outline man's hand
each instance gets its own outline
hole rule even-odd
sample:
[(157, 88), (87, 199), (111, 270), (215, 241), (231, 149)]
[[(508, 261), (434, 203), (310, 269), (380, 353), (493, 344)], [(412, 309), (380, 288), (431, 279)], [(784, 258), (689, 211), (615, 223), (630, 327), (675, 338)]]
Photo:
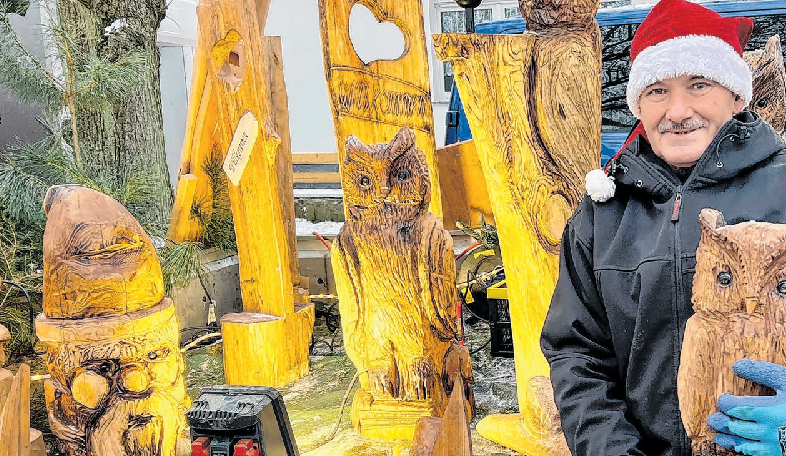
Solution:
[(736, 396), (726, 393), (718, 398), (718, 407), (722, 413), (716, 413), (707, 418), (707, 424), (717, 431), (715, 442), (719, 445), (750, 456), (786, 456), (786, 367), (772, 363), (743, 359), (734, 363), (732, 372), (739, 377), (773, 388), (776, 392), (776, 396)]

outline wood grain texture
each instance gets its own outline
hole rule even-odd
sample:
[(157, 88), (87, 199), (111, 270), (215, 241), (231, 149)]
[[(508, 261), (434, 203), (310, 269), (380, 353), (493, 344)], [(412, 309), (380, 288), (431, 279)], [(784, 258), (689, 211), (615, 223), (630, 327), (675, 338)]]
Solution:
[(587, 0), (557, 0), (549, 2), (522, 2), (522, 13), (532, 33), (515, 36), (437, 34), (434, 39), (438, 58), (452, 63), (457, 86), (462, 99), (486, 181), (500, 239), (509, 291), (520, 415), (488, 416), (476, 427), (480, 434), (522, 453), (532, 455), (567, 454), (548, 379), (550, 368), (540, 352), (539, 337), (558, 274), (558, 254), (561, 235), (566, 222), (584, 195), (583, 178), (588, 171), (599, 166), (600, 150), (600, 52), (599, 29), (593, 17), (598, 3)]
[(462, 377), (457, 375), (453, 384), (461, 386), (452, 390), (444, 416), (440, 418), (430, 417), (423, 418), (418, 422), (412, 447), (409, 454), (413, 456), (472, 456), (472, 443), (470, 425), (469, 405), (463, 393)]
[(693, 444), (693, 455), (735, 454), (713, 444), (714, 433), (706, 425), (706, 418), (717, 410), (717, 398), (726, 391), (736, 395), (771, 395), (772, 391), (762, 386), (737, 377), (732, 373), (732, 363), (743, 358), (786, 364), (786, 294), (778, 290), (786, 288), (786, 225), (751, 221), (727, 226), (721, 213), (712, 209), (703, 209), (699, 216), (702, 234), (696, 256), (696, 269), (693, 285), (693, 303), (695, 314), (687, 321), (678, 375), (678, 392), (683, 423)]
[(116, 201), (96, 191), (75, 184), (51, 187), (44, 198), (44, 210), (48, 217), (44, 242), (44, 312), (36, 318), (36, 333), (45, 351), (44, 355), (51, 377), (45, 388), (51, 429), (57, 438), (60, 451), (67, 456), (85, 455), (124, 456), (156, 454), (174, 456), (178, 440), (186, 437), (185, 411), (190, 402), (186, 394), (183, 373), (185, 364), (179, 349), (180, 332), (171, 300), (163, 296), (163, 281), (159, 264), (149, 238), (133, 217)]
[(198, 180), (197, 176), (190, 174), (182, 174), (179, 178), (173, 206), (171, 221), (167, 233), (167, 239), (177, 243), (193, 240), (192, 226), (194, 222), (192, 219), (191, 209), (194, 202), (197, 188)]
[(481, 218), (491, 225), (495, 223), (484, 175), (476, 149), (474, 140), (469, 140), (436, 149), (439, 172), (441, 176), (443, 213), (442, 220), (445, 227), (453, 230), (456, 226), (456, 222), (460, 221), (472, 227), (480, 226)]
[(360, 417), (356, 425), (363, 436), (378, 437), (369, 431), (388, 421), (389, 408), (400, 408), (401, 415), (409, 414), (413, 421), (400, 421), (395, 430), (383, 430), (384, 438), (400, 438), (411, 439), (419, 413), (411, 414), (412, 409), (439, 416), (444, 412), (455, 374), (462, 375), (468, 386), (467, 396), (471, 398), (472, 371), (466, 347), (458, 346), (456, 276), (452, 239), (437, 217), (428, 211), (430, 192), (429, 169), (423, 152), (415, 145), (416, 133), (404, 127), (389, 143), (366, 146), (354, 136), (349, 137), (341, 170), (345, 205), (350, 216), (335, 239), (332, 251), (332, 262), (338, 294), (344, 343), (347, 354), (362, 374), (360, 378), (362, 389), (370, 399), (360, 393), (353, 404), (354, 416)]
[(786, 123), (786, 75), (781, 48), (779, 35), (774, 35), (767, 42), (764, 49), (745, 52), (744, 58), (751, 68), (753, 79), (753, 97), (747, 109), (757, 113), (766, 121), (770, 123), (777, 133), (783, 134)]
[(0, 415), (0, 456), (28, 456), (30, 452), (30, 370), (28, 365), (22, 364), (14, 377), (9, 394)]
[[(320, 26), (326, 77), (334, 120), (340, 164), (344, 161), (344, 145), (349, 135), (354, 135), (367, 144), (388, 142), (402, 127), (411, 127), (416, 134), (418, 144), (425, 154), (431, 173), (431, 211), (440, 218), (442, 212), (434, 130), (423, 14), (423, 3), (419, 0), (396, 1), (392, 0), (319, 0)], [(363, 5), (371, 11), (379, 22), (391, 22), (400, 28), (405, 40), (404, 53), (397, 60), (375, 60), (366, 65), (356, 54), (349, 35), (349, 20), (352, 8), (356, 5)]]

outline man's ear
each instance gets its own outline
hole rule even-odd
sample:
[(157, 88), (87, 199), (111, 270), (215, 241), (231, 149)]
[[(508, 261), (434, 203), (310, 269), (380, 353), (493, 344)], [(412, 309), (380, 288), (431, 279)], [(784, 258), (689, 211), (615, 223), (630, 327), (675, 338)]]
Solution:
[(743, 99), (738, 95), (735, 95), (734, 106), (733, 111), (733, 115), (735, 115), (742, 111), (745, 107), (745, 103)]

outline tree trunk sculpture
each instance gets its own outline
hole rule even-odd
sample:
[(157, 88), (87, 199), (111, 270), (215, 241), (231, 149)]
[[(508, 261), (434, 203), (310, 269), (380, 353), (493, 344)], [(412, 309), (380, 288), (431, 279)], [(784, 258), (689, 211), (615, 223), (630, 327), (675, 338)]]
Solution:
[(779, 35), (774, 35), (767, 42), (764, 49), (745, 52), (744, 57), (746, 61), (751, 67), (753, 78), (753, 97), (747, 109), (757, 113), (766, 121), (770, 123), (777, 133), (783, 134), (786, 123), (786, 69), (784, 69), (783, 55), (781, 49)]
[(455, 375), (460, 374), (467, 386), (466, 395), (474, 405), (471, 387), (472, 373), (467, 349), (459, 345), (455, 305), (457, 301), (455, 264), (452, 239), (436, 216), (428, 211), (430, 188), (427, 163), (423, 152), (415, 146), (415, 132), (404, 127), (389, 144), (365, 145), (352, 135), (348, 139), (341, 173), (344, 198), (350, 217), (341, 229), (332, 249), (332, 261), (338, 294), (342, 328), (346, 352), (360, 372), (361, 389), (354, 396), (352, 416), (355, 427), (365, 437), (412, 440), (417, 419), (424, 416), (440, 416), (444, 413)]
[(309, 368), (308, 353), (315, 315), (313, 305), (308, 302), (308, 290), (300, 286), (294, 223), (294, 204), (286, 95), (284, 86), (280, 42), (277, 38), (263, 36), (270, 0), (216, 0), (202, 2), (197, 8), (200, 30), (200, 42), (208, 51), (199, 53), (207, 58), (206, 64), (205, 84), (215, 96), (217, 111), (216, 129), (225, 152), (224, 169), (230, 181), (229, 190), (237, 240), (244, 313), (225, 315), (222, 319), (226, 381), (230, 384), (278, 386), (288, 383), (306, 374)]
[[(441, 218), (442, 214), (440, 191), (429, 80), (428, 63), (423, 16), (423, 2), (419, 0), (319, 0), (320, 22), (325, 71), (334, 119), (340, 165), (344, 160), (344, 145), (349, 135), (355, 135), (363, 142), (369, 144), (386, 142), (403, 127), (412, 128), (424, 153), (431, 172), (431, 212)], [(350, 39), (350, 14), (358, 4), (368, 8), (379, 22), (394, 23), (404, 35), (404, 53), (394, 60), (375, 60), (365, 64), (356, 52)]]
[(103, 194), (76, 184), (51, 187), (44, 200), (44, 210), (48, 218), (44, 239), (44, 292), (43, 313), (36, 318), (36, 332), (45, 349), (45, 358), (52, 378), (44, 382), (50, 425), (57, 438), (60, 451), (66, 455), (113, 456), (152, 455), (173, 456), (180, 439), (188, 440), (184, 415), (190, 403), (183, 378), (184, 361), (179, 348), (180, 332), (171, 300), (165, 297), (161, 270), (151, 241), (139, 224), (118, 202)]
[(703, 232), (696, 254), (696, 270), (693, 283), (693, 304), (695, 312), (686, 325), (678, 376), (678, 392), (682, 419), (693, 446), (693, 455), (698, 456), (731, 455), (736, 453), (714, 445), (714, 434), (706, 424), (707, 417), (717, 411), (716, 403), (719, 396), (726, 391), (736, 395), (771, 395), (772, 391), (765, 387), (735, 376), (732, 371), (733, 362), (743, 358), (786, 364), (786, 354), (783, 343), (786, 334), (784, 297), (786, 293), (786, 258), (783, 247), (786, 243), (786, 225), (750, 221), (734, 225), (727, 225), (721, 213), (713, 209), (702, 209), (699, 219)]
[(531, 1), (522, 0), (520, 4), (530, 32), (520, 36), (443, 34), (434, 37), (438, 58), (452, 63), (456, 82), (470, 125), (487, 184), (506, 269), (513, 337), (520, 414), (488, 416), (478, 424), (477, 431), (483, 436), (528, 455), (568, 455), (551, 389), (548, 365), (540, 351), (539, 337), (557, 278), (559, 246), (564, 225), (584, 195), (583, 178), (589, 170), (598, 167), (600, 154), (600, 51), (599, 30), (594, 18), (598, 5), (593, 0), (558, 0), (539, 3), (536, 10)]

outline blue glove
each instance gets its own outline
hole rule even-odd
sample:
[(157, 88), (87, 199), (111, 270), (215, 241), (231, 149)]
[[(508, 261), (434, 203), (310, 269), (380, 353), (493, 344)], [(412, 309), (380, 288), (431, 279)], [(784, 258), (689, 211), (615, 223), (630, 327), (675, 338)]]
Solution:
[(772, 363), (743, 359), (734, 363), (733, 372), (737, 376), (771, 388), (776, 391), (776, 396), (736, 396), (726, 393), (718, 398), (718, 407), (722, 413), (716, 413), (707, 418), (707, 424), (718, 432), (714, 442), (722, 447), (752, 456), (786, 456), (786, 367)]

